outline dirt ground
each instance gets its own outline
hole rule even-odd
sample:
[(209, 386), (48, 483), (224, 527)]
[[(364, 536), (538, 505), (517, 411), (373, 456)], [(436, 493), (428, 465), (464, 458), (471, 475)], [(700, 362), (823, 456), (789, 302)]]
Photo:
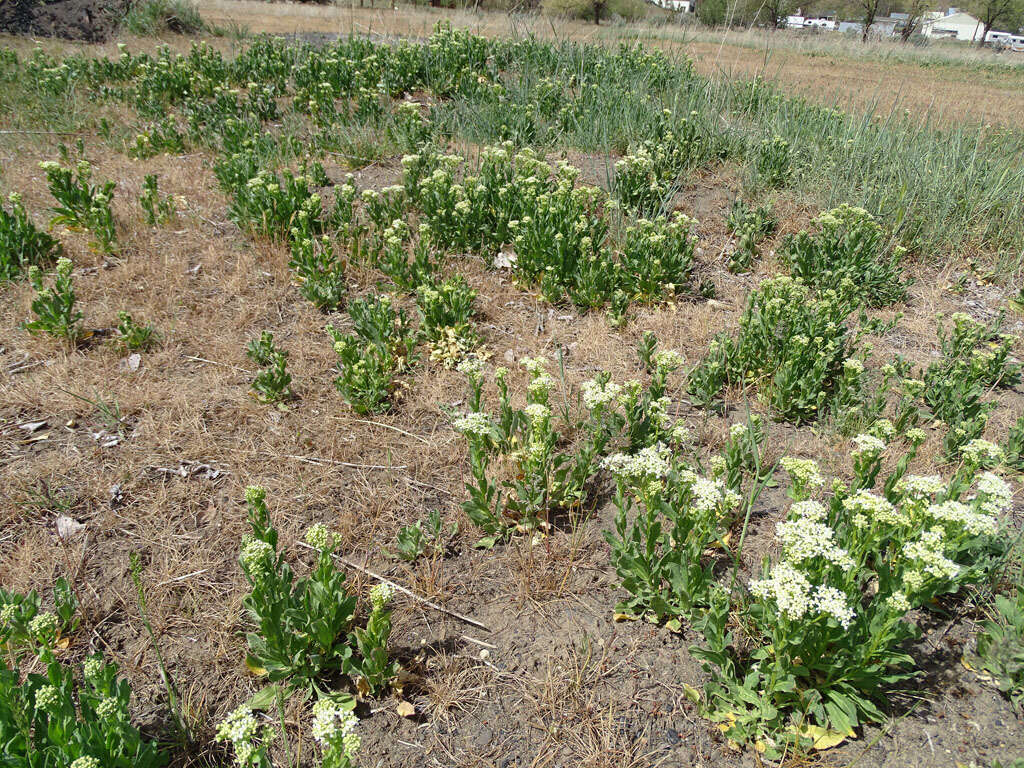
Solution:
[(0, 7), (0, 33), (27, 34), (93, 42), (107, 40), (115, 30), (120, 19), (130, 5), (130, 0), (52, 0), (48, 2), (37, 0), (6, 0)]
[[(30, 289), (22, 283), (0, 287), (0, 580), (6, 588), (47, 592), (54, 579), (65, 574), (81, 596), (86, 619), (68, 654), (102, 650), (132, 679), (140, 721), (158, 732), (168, 715), (155, 654), (141, 622), (127, 563), (132, 552), (141, 558), (151, 617), (162, 652), (204, 746), (190, 760), (227, 763), (209, 743), (217, 721), (262, 686), (245, 668), (241, 602), (246, 590), (236, 557), (245, 525), (244, 486), (263, 484), (288, 557), (302, 570), (311, 558), (297, 543), (309, 524), (323, 521), (341, 536), (345, 557), (487, 627), (481, 629), (402, 595), (396, 596), (392, 648), (416, 678), (404, 691), (418, 713), (403, 719), (390, 697), (361, 712), (362, 767), (492, 766), (499, 768), (758, 765), (756, 752), (734, 752), (686, 696), (686, 686), (701, 687), (704, 675), (686, 650), (696, 638), (643, 623), (613, 621), (613, 607), (622, 597), (600, 532), (612, 523), (608, 488), (587, 522), (534, 543), (518, 540), (488, 553), (471, 548), (476, 533), (459, 508), (468, 471), (464, 442), (439, 410), (465, 399), (464, 377), (427, 360), (405, 382), (398, 407), (383, 416), (356, 417), (333, 387), (335, 357), (322, 326), (346, 316), (324, 317), (300, 297), (290, 278), (286, 248), (248, 239), (229, 221), (206, 154), (134, 160), (92, 139), (85, 149), (98, 177), (117, 180), (114, 207), (124, 252), (113, 258), (91, 253), (82, 234), (60, 232), (75, 265), (75, 288), (94, 340), (75, 350), (18, 328), (29, 313)], [(794, 196), (777, 199), (782, 225), (752, 275), (727, 273), (725, 216), (740, 184), (736, 170), (725, 167), (690, 178), (675, 204), (700, 220), (700, 272), (717, 285), (717, 301), (640, 309), (622, 330), (612, 330), (602, 315), (555, 309), (470, 257), (451, 263), (479, 292), (479, 327), (495, 365), (562, 350), (570, 385), (602, 368), (619, 381), (639, 375), (633, 349), (646, 329), (696, 362), (714, 333), (735, 325), (747, 291), (778, 269), (771, 250), (816, 215)], [(960, 662), (979, 615), (958, 610), (942, 623), (927, 626), (916, 655), (926, 661), (927, 675), (897, 702), (893, 720), (809, 761), (828, 766), (954, 766), (1024, 757), (1024, 725), (1004, 698)], [(918, 365), (935, 355), (935, 312), (965, 311), (992, 318), (1012, 289), (981, 282), (954, 259), (943, 268), (909, 265), (916, 280), (895, 331), (876, 342), (878, 360), (899, 352)], [(0, 134), (1, 192), (19, 191), (39, 221), (52, 203), (37, 162), (56, 158), (59, 136)], [(243, 348), (266, 328), (287, 351), (298, 400), (284, 409), (259, 405), (248, 394), (252, 371)], [(461, 530), (445, 555), (406, 566), (387, 556), (398, 531), (434, 509)], [(815, 457), (830, 474), (847, 472), (846, 444), (820, 431), (767, 422), (773, 454)], [(157, 326), (163, 342), (134, 363), (105, 339), (120, 309)], [(718, 449), (742, 402), (722, 418), (691, 407), (678, 377), (670, 392), (676, 416), (689, 421), (704, 453)], [(136, 202), (146, 173), (159, 174), (161, 192), (183, 197), (180, 219), (166, 228), (148, 229)], [(761, 497), (746, 552), (745, 578), (770, 549), (774, 523), (786, 510), (780, 492)], [(1024, 409), (1024, 388), (1004, 393), (989, 430), (999, 437)], [(357, 183), (384, 186), (398, 176), (397, 157), (355, 174)], [(383, 277), (369, 268), (350, 272), (350, 295), (369, 291)], [(931, 467), (940, 441), (937, 433), (924, 446), (917, 471)], [(363, 594), (375, 581), (350, 568), (349, 580)], [(85, 526), (63, 538), (55, 527), (62, 516)], [(309, 733), (297, 705), (287, 714), (297, 733)], [(526, 374), (515, 370), (512, 390), (522, 390)]]
[[(255, 0), (198, 0), (203, 17), (222, 26), (240, 25), (254, 32), (297, 34), (316, 32), (345, 35), (373, 33), (426, 37), (438, 19), (452, 19), (452, 23), (486, 36), (528, 32), (541, 36), (610, 43), (638, 40), (649, 46), (688, 53), (701, 74), (728, 77), (764, 77), (783, 85), (787, 91), (822, 103), (860, 110), (875, 109), (884, 114), (895, 108), (948, 125), (968, 123), (1024, 127), (1024, 104), (1019, 97), (1024, 85), (1024, 66), (987, 68), (966, 57), (974, 51), (964, 51), (965, 62), (935, 66), (890, 60), (876, 61), (845, 56), (839, 48), (833, 53), (795, 48), (786, 32), (754, 39), (748, 34), (726, 32), (697, 35), (678, 27), (602, 26), (576, 21), (504, 15), (496, 12), (455, 11), (401, 5), (394, 11), (383, 2), (376, 8), (348, 5), (326, 6), (297, 3), (266, 3)], [(715, 34), (719, 40), (706, 39)]]

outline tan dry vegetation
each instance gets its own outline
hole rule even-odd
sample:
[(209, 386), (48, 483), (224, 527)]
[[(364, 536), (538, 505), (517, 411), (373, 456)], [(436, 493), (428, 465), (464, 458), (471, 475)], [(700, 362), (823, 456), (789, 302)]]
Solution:
[(835, 44), (801, 45), (802, 39), (790, 33), (720, 31), (701, 33), (673, 25), (654, 27), (644, 24), (594, 26), (587, 22), (481, 11), (438, 9), (404, 5), (374, 8), (343, 4), (268, 3), (257, 0), (201, 0), (198, 4), (205, 19), (223, 26), (237, 25), (253, 32), (301, 35), (315, 33), (334, 35), (362, 34), (426, 37), (439, 20), (489, 37), (528, 33), (542, 37), (611, 44), (638, 40), (647, 46), (689, 54), (701, 74), (719, 77), (762, 77), (780, 84), (787, 92), (821, 103), (859, 110), (875, 109), (880, 115), (898, 109), (951, 126), (976, 123), (1024, 128), (1024, 104), (1019, 97), (1024, 84), (1024, 55), (1021, 66), (991, 66), (1004, 61), (989, 53), (978, 54), (964, 45), (951, 52), (944, 45), (938, 66), (924, 52), (916, 63), (912, 50), (897, 59), (887, 48), (896, 46), (874, 44), (878, 59), (851, 50), (848, 42), (837, 40)]
[[(392, 649), (418, 678), (404, 693), (418, 706), (420, 721), (399, 718), (389, 698), (363, 724), (366, 766), (730, 765), (739, 763), (683, 694), (681, 683), (700, 685), (700, 671), (685, 651), (686, 641), (644, 624), (614, 624), (611, 609), (620, 597), (600, 533), (612, 516), (606, 503), (578, 530), (563, 530), (535, 544), (523, 540), (489, 553), (471, 549), (476, 533), (459, 509), (467, 468), (464, 443), (439, 409), (464, 402), (464, 377), (427, 360), (403, 380), (404, 388), (393, 412), (367, 418), (352, 414), (332, 385), (334, 356), (322, 327), (328, 319), (343, 326), (346, 315), (322, 316), (299, 296), (290, 280), (285, 247), (246, 238), (229, 221), (205, 154), (135, 161), (97, 142), (89, 143), (96, 177), (117, 180), (114, 207), (124, 251), (106, 259), (90, 252), (81, 234), (61, 232), (61, 240), (76, 263), (75, 286), (89, 328), (110, 329), (120, 308), (159, 328), (164, 340), (131, 372), (107, 335), (75, 349), (21, 331), (32, 293), (23, 282), (0, 288), (0, 471), (0, 578), (6, 588), (48, 590), (57, 574), (67, 574), (82, 598), (86, 631), (69, 653), (101, 648), (132, 679), (143, 723), (167, 716), (155, 655), (141, 623), (127, 564), (131, 552), (141, 556), (153, 629), (199, 734), (208, 741), (213, 724), (262, 685), (245, 671), (238, 542), (245, 529), (243, 488), (263, 484), (286, 551), (301, 571), (311, 559), (296, 543), (309, 523), (324, 522), (341, 535), (344, 555), (490, 627), (485, 633), (398, 595)], [(480, 292), (478, 325), (495, 364), (509, 364), (513, 391), (521, 391), (527, 377), (514, 363), (525, 355), (564, 353), (570, 388), (602, 368), (619, 381), (639, 375), (634, 350), (644, 330), (654, 330), (663, 344), (699, 361), (714, 333), (735, 326), (747, 292), (778, 267), (769, 252), (816, 214), (797, 198), (780, 197), (781, 226), (752, 275), (733, 276), (724, 271), (728, 236), (722, 223), (738, 183), (738, 170), (724, 168), (692, 178), (678, 198), (681, 209), (701, 218), (701, 273), (716, 282), (718, 300), (638, 309), (624, 330), (611, 330), (603, 316), (552, 307), (472, 258), (452, 262)], [(898, 352), (921, 364), (934, 352), (934, 313), (964, 310), (991, 317), (1006, 293), (968, 278), (964, 294), (948, 290), (965, 266), (955, 263), (939, 273), (910, 265), (917, 282), (896, 332), (876, 342), (879, 360)], [(59, 136), (0, 136), (3, 193), (18, 190), (39, 215), (51, 203), (37, 162), (56, 157)], [(298, 399), (284, 409), (259, 405), (250, 396), (251, 367), (244, 346), (266, 328), (287, 351)], [(450, 556), (397, 565), (385, 555), (399, 529), (436, 508), (461, 529)], [(831, 472), (847, 471), (845, 444), (822, 430), (770, 424), (770, 459), (786, 453), (816, 457)], [(717, 446), (748, 404), (737, 394), (725, 418), (691, 408), (678, 379), (671, 393), (675, 415), (691, 423), (703, 453)], [(184, 197), (180, 218), (166, 228), (148, 229), (136, 203), (145, 173), (159, 173), (161, 192)], [(767, 550), (782, 501), (770, 495), (753, 522), (742, 577), (747, 577)], [(983, 758), (989, 746), (1020, 731), (1012, 724), (961, 735), (965, 759)], [(976, 709), (944, 693), (930, 693), (936, 712), (977, 716)], [(991, 432), (1001, 436), (1023, 399), (1005, 392)], [(352, 269), (349, 286), (354, 296), (371, 289), (382, 276), (370, 269)], [(58, 513), (86, 524), (83, 533), (67, 541), (55, 534)], [(358, 173), (360, 184), (390, 184), (394, 163)], [(74, 394), (119, 408), (120, 430)], [(934, 434), (917, 469), (931, 470), (939, 436)], [(350, 583), (363, 595), (373, 580), (350, 568)], [(39, 420), (48, 427), (29, 436), (17, 425)], [(882, 752), (863, 764), (881, 764), (890, 738), (881, 736)], [(288, 715), (300, 733), (306, 727), (297, 709)]]

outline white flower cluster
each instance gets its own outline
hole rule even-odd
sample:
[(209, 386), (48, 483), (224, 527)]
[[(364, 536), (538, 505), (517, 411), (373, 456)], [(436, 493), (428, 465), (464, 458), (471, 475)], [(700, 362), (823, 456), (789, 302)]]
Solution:
[(892, 611), (903, 614), (910, 610), (912, 607), (905, 592), (901, 591), (895, 591), (891, 596), (886, 599), (886, 604)]
[(886, 445), (883, 440), (873, 435), (864, 433), (858, 435), (853, 438), (854, 447), (851, 450), (851, 455), (855, 457), (865, 456), (871, 458), (878, 456), (884, 450)]
[(28, 627), (30, 633), (37, 639), (54, 638), (58, 632), (59, 626), (59, 621), (55, 614), (48, 612), (42, 612), (30, 620)]
[(550, 409), (545, 405), (537, 403), (533, 403), (528, 405), (524, 408), (524, 412), (535, 427), (539, 425), (544, 426), (551, 415)]
[(467, 356), (457, 365), (456, 370), (461, 373), (468, 376), (473, 381), (478, 382), (482, 380), (483, 374), (485, 367), (485, 361), (478, 356)]
[(792, 503), (789, 511), (790, 515), (807, 520), (821, 520), (825, 518), (827, 513), (826, 509), (820, 502), (813, 500), (805, 500)]
[(347, 710), (328, 698), (322, 698), (313, 706), (313, 723), (311, 729), (314, 738), (327, 749), (341, 749), (346, 757), (351, 760), (358, 751), (360, 744), (360, 737), (355, 732), (355, 728), (358, 724), (358, 719), (352, 712)]
[(736, 492), (726, 488), (720, 480), (712, 480), (695, 475), (691, 481), (691, 491), (693, 498), (692, 502), (695, 509), (702, 513), (712, 512), (721, 507), (723, 511), (729, 511), (738, 507), (741, 501), (740, 497)]
[(334, 545), (334, 537), (322, 523), (316, 523), (308, 528), (305, 534), (305, 539), (307, 543), (316, 548), (321, 550), (332, 549)]
[(1013, 493), (1008, 484), (992, 472), (985, 472), (978, 478), (975, 486), (976, 494), (972, 499), (977, 501), (983, 513), (996, 516), (1008, 510), (1012, 504)]
[(70, 768), (101, 768), (101, 764), (100, 760), (92, 756), (81, 756), (70, 763)]
[(242, 705), (230, 713), (226, 719), (220, 723), (215, 737), (217, 741), (223, 741), (230, 742), (234, 752), (236, 765), (241, 766), (248, 765), (256, 749), (255, 741), (258, 734), (258, 727), (256, 719), (252, 711), (246, 706)]
[(692, 440), (692, 433), (685, 423), (680, 420), (674, 423), (670, 432), (670, 441), (678, 446), (684, 446), (689, 444)]
[(955, 523), (963, 527), (966, 532), (971, 535), (994, 535), (998, 530), (998, 522), (995, 516), (976, 511), (968, 505), (954, 500), (948, 500), (938, 504), (929, 505), (925, 513), (933, 519), (938, 521)]
[(820, 487), (824, 481), (820, 473), (819, 467), (815, 461), (808, 459), (802, 459), (791, 457), (782, 457), (779, 462), (793, 482), (808, 487)]
[(922, 533), (920, 539), (905, 544), (903, 550), (903, 556), (919, 565), (924, 572), (936, 578), (949, 579), (956, 577), (960, 571), (960, 567), (955, 563), (947, 558), (944, 553), (944, 533), (941, 527), (935, 527)]
[(908, 475), (897, 483), (896, 488), (897, 491), (908, 496), (917, 497), (930, 497), (945, 490), (946, 484), (939, 475)]
[(386, 582), (382, 582), (371, 589), (369, 597), (372, 606), (375, 611), (381, 611), (391, 599), (395, 591), (394, 587), (390, 584)]
[(452, 421), (453, 428), (457, 431), (463, 434), (483, 437), (489, 434), (492, 427), (490, 419), (487, 414), (480, 412), (472, 412), (457, 417)]
[(590, 411), (607, 406), (615, 401), (622, 389), (620, 385), (610, 381), (602, 385), (594, 379), (583, 381), (581, 385), (582, 399), (585, 406)]
[(618, 478), (626, 480), (635, 480), (665, 477), (669, 470), (669, 449), (662, 444), (658, 444), (644, 448), (632, 455), (620, 453), (610, 455), (603, 461), (603, 466)]
[(763, 600), (773, 599), (781, 613), (791, 620), (799, 620), (812, 613), (828, 615), (835, 619), (843, 628), (848, 628), (855, 615), (854, 611), (848, 604), (845, 596), (840, 590), (826, 585), (814, 586), (808, 581), (807, 577), (790, 563), (783, 561), (773, 567), (768, 578), (750, 581), (751, 594)]
[(48, 684), (40, 687), (36, 692), (34, 701), (35, 709), (42, 711), (50, 711), (54, 709), (58, 706), (60, 699), (59, 691), (55, 686)]
[(907, 525), (910, 521), (906, 515), (895, 507), (885, 498), (866, 490), (862, 490), (843, 500), (843, 507), (854, 516), (854, 524), (863, 527), (868, 520), (892, 525)]
[(847, 551), (837, 545), (833, 528), (816, 520), (805, 518), (798, 518), (779, 522), (776, 526), (776, 535), (782, 544), (785, 558), (795, 565), (820, 556), (845, 571), (849, 571), (854, 564)]
[(243, 542), (240, 557), (241, 564), (246, 573), (259, 585), (269, 572), (270, 562), (275, 553), (273, 546), (262, 540), (251, 537), (247, 537)]
[(997, 464), (1001, 462), (1003, 458), (1003, 454), (1001, 448), (997, 445), (987, 440), (978, 438), (970, 441), (961, 449), (962, 455), (972, 464), (976, 466), (989, 466)]
[(675, 350), (660, 350), (653, 355), (652, 360), (655, 368), (662, 373), (669, 373), (684, 365), (685, 359), (682, 354)]

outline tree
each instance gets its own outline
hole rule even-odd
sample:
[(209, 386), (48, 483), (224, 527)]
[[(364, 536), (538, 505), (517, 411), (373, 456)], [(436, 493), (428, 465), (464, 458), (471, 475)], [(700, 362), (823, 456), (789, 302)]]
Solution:
[(862, 34), (862, 42), (867, 42), (870, 29), (873, 24), (878, 13), (879, 7), (881, 0), (860, 0), (859, 4), (861, 12)]
[(984, 45), (990, 31), (998, 24), (1004, 24), (1014, 29), (1019, 28), (1024, 16), (1024, 0), (979, 0), (971, 7), (984, 29), (978, 42), (979, 47)]
[(909, 0), (906, 5), (905, 12), (909, 15), (900, 32), (901, 41), (906, 43), (920, 27), (924, 12), (928, 9), (929, 5), (928, 0)]
[(752, 15), (756, 16), (757, 20), (764, 22), (773, 28), (781, 28), (786, 26), (786, 19), (794, 10), (799, 0), (756, 0), (748, 5)]

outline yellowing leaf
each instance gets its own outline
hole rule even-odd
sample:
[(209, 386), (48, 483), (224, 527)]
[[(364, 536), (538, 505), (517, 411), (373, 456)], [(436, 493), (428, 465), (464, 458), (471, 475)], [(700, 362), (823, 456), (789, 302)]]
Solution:
[(250, 673), (258, 677), (264, 677), (268, 675), (267, 670), (259, 665), (249, 657), (246, 657), (245, 661), (245, 665)]
[(700, 692), (695, 688), (683, 682), (684, 697), (694, 703), (699, 703), (701, 698)]
[(844, 734), (840, 732), (813, 725), (808, 725), (799, 729), (799, 734), (813, 740), (812, 748), (819, 751), (830, 749), (840, 744), (848, 738), (853, 738), (855, 735), (853, 731)]
[(613, 619), (615, 622), (632, 621), (637, 620), (637, 617), (632, 615), (621, 613), (613, 613)]
[(361, 700), (371, 693), (371, 688), (365, 677), (360, 676), (355, 679), (357, 694)]
[(410, 718), (416, 716), (416, 710), (414, 705), (407, 701), (401, 700), (397, 706), (397, 713), (402, 717)]

